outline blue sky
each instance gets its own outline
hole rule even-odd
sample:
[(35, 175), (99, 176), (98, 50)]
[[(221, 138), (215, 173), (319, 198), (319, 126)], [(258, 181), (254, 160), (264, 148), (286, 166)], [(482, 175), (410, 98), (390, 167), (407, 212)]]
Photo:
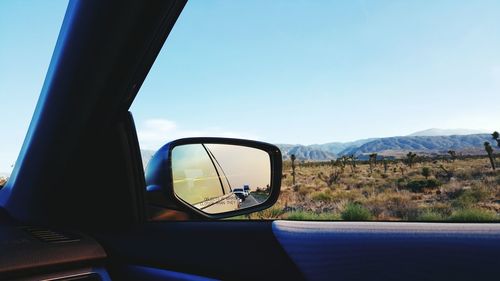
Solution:
[(0, 173), (11, 171), (11, 166), (16, 160), (26, 133), (40, 93), (67, 5), (67, 1), (52, 0), (48, 1), (0, 1), (0, 126), (2, 134), (0, 141)]
[[(429, 128), (460, 128), (498, 130), (500, 123), (500, 1), (210, 1), (196, 0), (188, 3), (161, 52), (132, 107), (142, 147), (154, 148), (169, 140), (186, 136), (213, 135), (251, 138), (276, 143), (300, 143), (305, 144), (355, 140), (360, 138), (402, 135)], [(23, 139), (45, 76), (66, 5), (66, 1), (1, 1), (0, 7), (0, 97), (2, 108), (0, 123), (3, 133), (0, 149), (0, 171), (4, 171), (14, 161)]]

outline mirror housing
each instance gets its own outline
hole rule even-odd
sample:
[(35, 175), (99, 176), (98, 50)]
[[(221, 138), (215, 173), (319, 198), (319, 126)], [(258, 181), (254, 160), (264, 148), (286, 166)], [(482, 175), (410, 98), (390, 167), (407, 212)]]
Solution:
[[(263, 210), (272, 206), (277, 200), (279, 195), (281, 183), (282, 163), (282, 157), (279, 148), (274, 145), (262, 142), (248, 140), (227, 138), (213, 138), (202, 137), (198, 138), (186, 138), (173, 141), (160, 148), (152, 157), (147, 166), (145, 174), (147, 203), (153, 206), (172, 210), (176, 210), (184, 212), (195, 218), (201, 218), (218, 219), (247, 214), (257, 211)], [(175, 192), (172, 153), (175, 148), (187, 147), (190, 145), (199, 145), (205, 148), (215, 167), (216, 163), (219, 171), (221, 167), (211, 151), (205, 147), (224, 146), (233, 146), (237, 148), (249, 148), (261, 152), (263, 152), (269, 156), (269, 166), (265, 163), (269, 170), (269, 176), (268, 197), (263, 201), (250, 206), (222, 212), (213, 211), (209, 212), (199, 207), (200, 204), (187, 203), (186, 196), (180, 195)], [(241, 189), (250, 192), (249, 186), (245, 184), (240, 187), (230, 187), (232, 194), (234, 190), (234, 195)], [(241, 160), (240, 162), (244, 160), (242, 155), (231, 155), (230, 158)], [(224, 197), (230, 196), (236, 200), (239, 196), (232, 196), (228, 194)], [(222, 184), (223, 176), (218, 176), (218, 179)], [(228, 180), (229, 176), (224, 175), (224, 180)], [(239, 154), (235, 152), (233, 148), (233, 154)], [(221, 174), (225, 172), (217, 172), (217, 174)]]

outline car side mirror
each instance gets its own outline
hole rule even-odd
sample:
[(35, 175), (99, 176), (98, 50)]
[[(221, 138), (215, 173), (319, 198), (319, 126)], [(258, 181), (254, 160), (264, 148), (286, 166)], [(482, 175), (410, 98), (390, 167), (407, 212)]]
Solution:
[(277, 201), (280, 191), (282, 166), (281, 152), (276, 146), (261, 142), (247, 140), (223, 138), (186, 138), (167, 143), (154, 154), (146, 169), (146, 186), (148, 203), (161, 207), (187, 212), (196, 217), (202, 217), (216, 219), (246, 214), (265, 209), (271, 206)]

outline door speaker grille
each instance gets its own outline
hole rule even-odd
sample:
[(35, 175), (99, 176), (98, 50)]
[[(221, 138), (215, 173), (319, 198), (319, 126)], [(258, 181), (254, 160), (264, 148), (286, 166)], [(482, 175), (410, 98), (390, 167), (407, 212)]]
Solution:
[(56, 231), (51, 229), (40, 227), (26, 227), (25, 229), (30, 235), (43, 242), (48, 243), (65, 243), (79, 241), (81, 240), (79, 236), (75, 234), (67, 233), (69, 232)]

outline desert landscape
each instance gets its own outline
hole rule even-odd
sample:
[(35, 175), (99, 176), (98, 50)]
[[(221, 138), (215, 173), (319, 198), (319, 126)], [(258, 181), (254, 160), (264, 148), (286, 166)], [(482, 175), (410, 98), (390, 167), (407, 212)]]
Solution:
[(272, 208), (249, 215), (245, 218), (258, 219), (325, 220), (349, 220), (420, 221), (500, 221), (500, 173), (497, 167), (499, 157), (497, 144), (493, 139), (494, 147), (488, 142), (484, 142), (482, 152), (478, 147), (458, 152), (454, 150), (428, 153), (398, 150), (343, 156), (327, 161), (316, 161), (298, 160), (294, 154), (285, 155), (282, 179), (282, 190), (278, 201)]

